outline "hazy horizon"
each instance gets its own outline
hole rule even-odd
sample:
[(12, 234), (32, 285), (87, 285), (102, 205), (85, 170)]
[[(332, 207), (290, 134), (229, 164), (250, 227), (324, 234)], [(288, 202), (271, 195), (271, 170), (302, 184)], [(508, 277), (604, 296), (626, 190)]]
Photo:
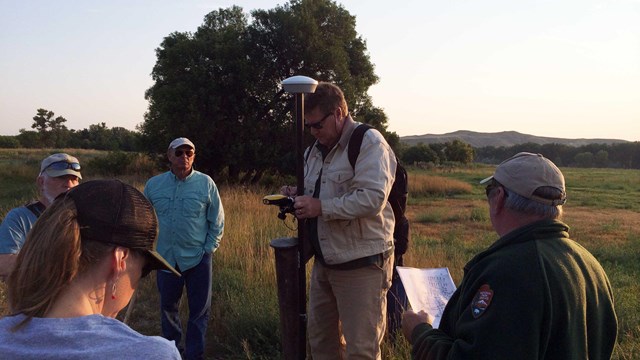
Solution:
[(461, 129), (443, 133), (427, 133), (421, 134), (403, 135), (399, 136), (402, 138), (409, 137), (434, 136), (443, 136), (457, 133), (458, 132), (471, 132), (479, 134), (498, 134), (507, 132), (517, 132), (518, 134), (538, 137), (549, 138), (554, 138), (570, 140), (621, 140), (634, 142), (640, 140), (630, 140), (611, 138), (603, 138), (599, 137), (591, 138), (579, 138), (559, 136), (542, 136), (534, 134), (524, 133), (519, 131), (513, 130), (504, 130), (492, 132), (478, 131)]

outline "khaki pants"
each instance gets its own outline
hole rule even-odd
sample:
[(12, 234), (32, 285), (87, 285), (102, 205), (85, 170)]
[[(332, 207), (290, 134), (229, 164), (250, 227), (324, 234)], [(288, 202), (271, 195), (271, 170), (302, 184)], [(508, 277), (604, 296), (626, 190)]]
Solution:
[(391, 284), (393, 264), (393, 256), (389, 256), (384, 262), (382, 268), (373, 265), (353, 270), (334, 270), (325, 267), (318, 262), (314, 262), (310, 282), (308, 328), (309, 343), (313, 360), (362, 359), (381, 359), (380, 345), (385, 332), (386, 314), (386, 294)]

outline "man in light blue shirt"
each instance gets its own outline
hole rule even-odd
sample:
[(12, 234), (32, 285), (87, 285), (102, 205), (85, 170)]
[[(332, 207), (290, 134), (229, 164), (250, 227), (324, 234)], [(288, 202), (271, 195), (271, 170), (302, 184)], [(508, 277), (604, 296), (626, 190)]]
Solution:
[(16, 258), (26, 239), (27, 234), (40, 215), (51, 202), (60, 194), (79, 184), (79, 180), (83, 178), (80, 173), (81, 167), (77, 158), (64, 153), (57, 153), (49, 156), (42, 161), (39, 174), (36, 180), (39, 195), (38, 200), (11, 210), (5, 216), (0, 227), (0, 281), (4, 280), (13, 269)]
[[(205, 336), (210, 314), (212, 278), (212, 255), (216, 250), (223, 235), (224, 223), (224, 213), (218, 190), (213, 180), (207, 175), (192, 169), (195, 156), (195, 146), (189, 139), (181, 137), (174, 140), (170, 143), (167, 154), (171, 170), (148, 180), (143, 193), (154, 206), (159, 220), (159, 231), (157, 251), (183, 276), (179, 277), (169, 272), (157, 271), (157, 283), (160, 295), (163, 337), (175, 341), (177, 347), (186, 359), (204, 359)], [(181, 342), (182, 330), (178, 309), (184, 286), (186, 288), (189, 305), (189, 317), (184, 347)]]

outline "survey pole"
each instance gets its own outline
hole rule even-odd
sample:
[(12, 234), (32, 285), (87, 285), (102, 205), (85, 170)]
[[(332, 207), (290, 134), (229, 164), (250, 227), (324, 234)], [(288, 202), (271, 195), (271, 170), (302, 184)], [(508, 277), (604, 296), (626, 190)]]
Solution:
[[(310, 77), (302, 76), (293, 76), (286, 79), (282, 82), (283, 91), (293, 94), (295, 98), (295, 126), (296, 148), (296, 166), (297, 188), (297, 195), (304, 195), (304, 101), (305, 94), (314, 93), (318, 82)], [(291, 358), (306, 359), (306, 324), (307, 320), (306, 307), (306, 269), (304, 255), (304, 239), (306, 238), (304, 221), (298, 221), (298, 265), (298, 331), (295, 337), (297, 342), (297, 357)]]

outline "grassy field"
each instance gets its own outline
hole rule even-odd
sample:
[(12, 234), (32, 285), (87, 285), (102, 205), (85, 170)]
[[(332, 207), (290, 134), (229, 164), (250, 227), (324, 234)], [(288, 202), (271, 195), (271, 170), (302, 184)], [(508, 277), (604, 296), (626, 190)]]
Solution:
[[(214, 280), (212, 314), (208, 337), (208, 353), (211, 359), (279, 359), (280, 337), (273, 251), (268, 242), (276, 237), (295, 236), (295, 224), (290, 217), (284, 223), (276, 217), (277, 207), (261, 205), (262, 195), (277, 192), (276, 188), (244, 188), (219, 185), (226, 214), (225, 237), (214, 257)], [(640, 359), (640, 283), (640, 170), (590, 169), (564, 169), (569, 197), (564, 218), (571, 228), (571, 236), (592, 252), (602, 263), (613, 285), (619, 322), (619, 335), (613, 359)], [(497, 239), (490, 225), (483, 188), (476, 183), (492, 173), (492, 167), (478, 165), (469, 167), (440, 170), (410, 170), (410, 198), (408, 214), (412, 224), (412, 242), (405, 258), (406, 265), (416, 267), (448, 267), (456, 283), (460, 281), (464, 264), (474, 255)], [(34, 195), (33, 183), (38, 171), (38, 163), (44, 156), (43, 151), (0, 150), (0, 217), (13, 207), (25, 202)], [(128, 321), (133, 328), (145, 334), (156, 335), (160, 333), (158, 302), (154, 276), (142, 281)], [(395, 346), (384, 343), (384, 359), (410, 359), (407, 343), (401, 339)], [(94, 151), (68, 150), (85, 164), (102, 154)], [(141, 189), (149, 174), (132, 174), (123, 179)], [(89, 167), (84, 167), (83, 173), (87, 179), (108, 177)], [(4, 285), (0, 285), (0, 314), (7, 313)]]

